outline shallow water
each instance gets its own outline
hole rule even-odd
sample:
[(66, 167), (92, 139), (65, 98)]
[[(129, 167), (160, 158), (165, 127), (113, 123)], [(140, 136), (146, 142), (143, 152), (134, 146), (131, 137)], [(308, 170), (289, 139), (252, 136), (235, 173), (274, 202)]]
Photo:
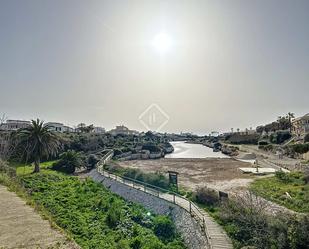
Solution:
[(174, 152), (165, 156), (165, 158), (216, 158), (229, 158), (229, 156), (222, 154), (224, 153), (218, 152), (213, 152), (213, 149), (200, 144), (192, 144), (186, 143), (182, 141), (178, 141), (176, 142), (169, 142), (173, 145), (174, 149)]

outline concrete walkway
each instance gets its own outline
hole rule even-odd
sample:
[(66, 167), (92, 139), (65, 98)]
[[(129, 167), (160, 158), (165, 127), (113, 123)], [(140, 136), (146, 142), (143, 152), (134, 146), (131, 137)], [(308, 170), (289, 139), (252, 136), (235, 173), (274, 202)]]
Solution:
[(40, 248), (45, 249), (59, 248), (64, 249), (71, 249), (79, 248), (75, 243), (68, 241), (63, 234), (51, 228), (49, 221), (42, 219), (40, 215), (35, 212), (33, 208), (27, 205), (24, 200), (18, 197), (15, 193), (8, 191), (6, 187), (0, 185), (0, 248), (9, 249), (15, 249), (19, 248), (28, 249), (36, 249)]

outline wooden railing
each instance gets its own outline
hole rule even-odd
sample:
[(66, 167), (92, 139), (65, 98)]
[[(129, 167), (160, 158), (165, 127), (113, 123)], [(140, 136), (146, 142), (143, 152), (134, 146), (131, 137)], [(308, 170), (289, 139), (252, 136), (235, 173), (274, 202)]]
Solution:
[(110, 172), (104, 169), (104, 165), (111, 159), (113, 155), (113, 151), (109, 151), (97, 164), (97, 172), (103, 176), (121, 183), (133, 188), (155, 196), (159, 198), (163, 199), (176, 205), (180, 207), (186, 211), (197, 221), (206, 237), (207, 243), (209, 248), (212, 248), (211, 241), (206, 225), (205, 219), (203, 214), (197, 205), (188, 199), (172, 191), (155, 186), (138, 180), (127, 177), (121, 176)]

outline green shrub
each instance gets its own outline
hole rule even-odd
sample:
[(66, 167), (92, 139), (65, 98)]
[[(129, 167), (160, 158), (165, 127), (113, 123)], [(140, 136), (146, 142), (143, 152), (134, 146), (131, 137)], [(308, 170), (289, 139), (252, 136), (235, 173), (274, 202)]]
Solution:
[(304, 138), (304, 142), (307, 143), (309, 143), (309, 133), (307, 133)]
[(54, 163), (52, 167), (52, 169), (58, 171), (70, 174), (75, 172), (76, 168), (77, 168), (81, 167), (83, 163), (82, 159), (81, 154), (76, 152), (72, 150), (68, 150), (68, 151), (61, 154), (60, 156), (60, 160)]
[(118, 156), (122, 154), (123, 152), (119, 149), (114, 149), (114, 156)]
[(115, 228), (119, 223), (121, 215), (121, 211), (119, 207), (116, 203), (113, 203), (107, 213), (106, 220), (107, 225), (111, 228)]
[(89, 170), (95, 168), (96, 165), (99, 160), (97, 156), (93, 154), (90, 154), (87, 159), (87, 169)]
[(240, 199), (230, 200), (224, 203), (220, 208), (219, 217), (225, 226), (228, 226), (228, 230), (229, 235), (239, 243), (239, 249), (243, 246), (256, 246), (256, 248), (270, 248), (270, 241), (266, 239), (268, 235), (268, 231), (266, 228), (266, 218), (265, 214), (255, 207), (254, 203), (249, 196), (245, 196)]
[(280, 144), (287, 140), (291, 138), (291, 136), (290, 132), (286, 131), (278, 131), (270, 135), (270, 141), (275, 144)]
[(272, 151), (274, 147), (272, 144), (269, 144), (265, 145), (259, 145), (258, 148), (262, 150), (268, 151)]
[(278, 171), (276, 171), (275, 174), (276, 178), (280, 180), (281, 181), (286, 183), (291, 182), (291, 179), (288, 173), (283, 172), (285, 171), (280, 170)]
[(266, 141), (259, 141), (258, 144), (259, 146), (263, 145), (267, 145), (270, 144)]
[(304, 143), (306, 144), (295, 144), (290, 146), (290, 147), (294, 153), (295, 152), (301, 154), (303, 154), (309, 151), (309, 143)]
[(215, 205), (219, 202), (219, 198), (218, 193), (214, 190), (210, 189), (206, 187), (198, 187), (195, 194), (195, 198), (198, 203), (208, 205)]
[(151, 152), (152, 153), (154, 153), (161, 152), (161, 151), (160, 147), (154, 144), (147, 144), (142, 146), (142, 150), (147, 150)]
[(159, 187), (166, 189), (169, 189), (169, 181), (167, 177), (161, 173), (160, 172), (152, 173), (145, 173), (138, 169), (125, 169), (122, 171), (122, 175), (126, 177), (134, 179)]
[(154, 231), (156, 235), (164, 240), (168, 241), (172, 241), (174, 238), (176, 234), (176, 231), (175, 226), (171, 220), (171, 219), (165, 216), (156, 216), (154, 220)]

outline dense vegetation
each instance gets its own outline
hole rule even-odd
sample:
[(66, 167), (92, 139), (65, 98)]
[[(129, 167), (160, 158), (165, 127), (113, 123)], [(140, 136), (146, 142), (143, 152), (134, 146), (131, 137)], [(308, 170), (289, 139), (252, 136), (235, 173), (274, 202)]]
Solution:
[(120, 135), (114, 136), (108, 133), (104, 134), (89, 134), (85, 133), (73, 134), (63, 134), (64, 147), (64, 151), (70, 150), (74, 150), (80, 152), (89, 153), (111, 148), (115, 150), (115, 156), (130, 152), (135, 153), (142, 150), (148, 150), (151, 152), (156, 152), (165, 151), (165, 148), (171, 147), (171, 145), (168, 141), (168, 136), (159, 136), (154, 134), (148, 131), (147, 133), (139, 135)]
[(309, 185), (306, 177), (303, 173), (297, 172), (290, 173), (278, 172), (275, 177), (271, 177), (258, 179), (252, 183), (251, 188), (255, 193), (279, 204), (285, 206), (290, 209), (300, 212), (309, 212)]
[(280, 144), (291, 138), (291, 135), (289, 131), (277, 131), (272, 134), (271, 133), (269, 140), (270, 138), (270, 142), (276, 144)]
[[(192, 200), (205, 209), (215, 218), (218, 223), (222, 225), (232, 240), (233, 240), (234, 248), (238, 249), (243, 248), (250, 248), (263, 249), (267, 248), (276, 249), (296, 249), (300, 248), (304, 249), (309, 248), (309, 215), (293, 215), (286, 213), (280, 213), (272, 214), (266, 211), (268, 208), (268, 203), (262, 201), (255, 195), (250, 192), (244, 193), (238, 196), (234, 196), (233, 198), (220, 200), (217, 192), (206, 187), (199, 187), (192, 195)], [(294, 189), (304, 190), (304, 184), (309, 183), (309, 174), (303, 175), (299, 173), (290, 175), (280, 172), (274, 178), (281, 182), (279, 186), (284, 187), (284, 184), (290, 184)], [(303, 204), (303, 208), (307, 210), (308, 206), (308, 189), (306, 185), (307, 196), (297, 200)], [(262, 186), (270, 193), (277, 192), (267, 185)], [(265, 178), (261, 181), (266, 181), (269, 179)], [(303, 187), (298, 186), (300, 183)], [(281, 191), (284, 192), (283, 188)]]
[(257, 134), (239, 135), (241, 134), (236, 133), (226, 136), (225, 140), (233, 144), (257, 144), (259, 139), (259, 135)]
[(105, 169), (109, 171), (125, 177), (131, 178), (143, 182), (165, 189), (170, 189), (172, 190), (169, 185), (169, 180), (166, 176), (159, 172), (151, 173), (146, 173), (138, 169), (126, 168), (120, 167), (116, 165), (110, 164), (105, 166)]
[(222, 225), (230, 237), (233, 241), (234, 248), (238, 249), (243, 248), (250, 248), (263, 249), (267, 248), (274, 249), (305, 249), (309, 248), (309, 240), (308, 236), (309, 232), (309, 216), (295, 216), (284, 213), (280, 213), (272, 215), (266, 212), (267, 204), (264, 202), (260, 202), (258, 198), (249, 192), (232, 199), (221, 201), (214, 194), (214, 192), (206, 188), (202, 188), (196, 193), (194, 193), (193, 198), (199, 203), (215, 218), (218, 223)]
[(296, 144), (289, 146), (290, 150), (295, 153), (302, 154), (307, 153), (309, 150), (309, 143), (304, 143), (306, 144)]
[(264, 132), (268, 133), (269, 132), (273, 132), (283, 130), (287, 130), (291, 128), (291, 119), (294, 118), (294, 114), (289, 112), (286, 116), (279, 116), (277, 120), (271, 123), (264, 125), (258, 126), (256, 129), (257, 132), (260, 133)]
[(98, 184), (88, 179), (81, 181), (77, 178), (68, 176), (47, 170), (43, 170), (43, 173), (23, 175), (22, 180), (32, 199), (39, 205), (44, 207), (49, 213), (57, 224), (71, 235), (74, 239), (82, 248), (135, 249), (179, 249), (184, 248), (183, 244), (175, 232), (175, 227), (168, 217), (147, 215), (147, 211), (140, 206), (127, 203), (119, 197), (113, 194)]
[(218, 209), (212, 209), (216, 218), (225, 228), (229, 235), (234, 241), (235, 248), (241, 248), (244, 246), (254, 246), (254, 248), (265, 249), (263, 248), (279, 249), (292, 248), (290, 249), (309, 248), (309, 240), (308, 236), (309, 230), (309, 220), (308, 216), (294, 216), (284, 213), (280, 213), (272, 215), (266, 212), (266, 207), (263, 203), (259, 203), (258, 199), (250, 194), (237, 199), (222, 203)]

